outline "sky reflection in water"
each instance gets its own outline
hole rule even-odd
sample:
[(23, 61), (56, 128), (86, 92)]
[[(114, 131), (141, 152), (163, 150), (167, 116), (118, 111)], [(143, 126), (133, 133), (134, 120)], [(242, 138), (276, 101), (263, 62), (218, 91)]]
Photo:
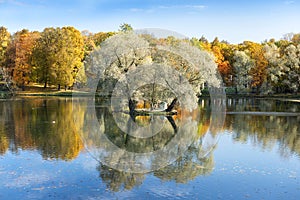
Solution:
[[(210, 199), (298, 199), (300, 195), (300, 116), (226, 115), (225, 125), (217, 145), (208, 157), (202, 160), (197, 157), (199, 150), (196, 145), (190, 147), (184, 156), (171, 165), (151, 173), (143, 174), (135, 174), (116, 171), (98, 163), (84, 147), (76, 132), (81, 124), (74, 124), (71, 109), (72, 103), (70, 99), (45, 98), (41, 99), (21, 99), (14, 101), (0, 101), (0, 108), (0, 177), (0, 199), (27, 199), (56, 198), (103, 199), (129, 198)], [(227, 110), (237, 112), (249, 111), (270, 112), (289, 112), (300, 113), (300, 103), (281, 101), (243, 99), (245, 100), (228, 101)], [(209, 123), (210, 115), (207, 100), (200, 106), (202, 116), (198, 128), (200, 137), (206, 130)], [(116, 135), (111, 127), (111, 139), (117, 143), (122, 143), (120, 135)], [(78, 108), (78, 113), (87, 118), (83, 108)], [(105, 115), (106, 119), (110, 119), (104, 107), (100, 113)], [(104, 128), (108, 128), (109, 120), (105, 120)]]

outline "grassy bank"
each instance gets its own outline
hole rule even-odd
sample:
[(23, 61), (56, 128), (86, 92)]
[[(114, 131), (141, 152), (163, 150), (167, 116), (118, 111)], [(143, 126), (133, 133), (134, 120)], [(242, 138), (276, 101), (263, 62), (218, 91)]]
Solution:
[(13, 96), (57, 96), (70, 97), (74, 94), (76, 94), (78, 96), (89, 96), (92, 94), (91, 93), (73, 90), (62, 90), (58, 91), (56, 87), (50, 87), (44, 88), (43, 86), (39, 85), (33, 85), (29, 86), (26, 86), (23, 91), (19, 89), (15, 91), (14, 91), (13, 95), (7, 88), (4, 88), (4, 85), (0, 90), (0, 98), (9, 98)]
[[(88, 92), (74, 91), (68, 90), (66, 91), (54, 91), (34, 92), (27, 92), (29, 91), (23, 92), (25, 91), (20, 92), (20, 91), (15, 93), (14, 96), (49, 96), (72, 97), (75, 93), (75, 95), (80, 97), (80, 96), (84, 97), (85, 96), (90, 96), (94, 94)], [(271, 99), (269, 98), (276, 99), (299, 99), (300, 101), (300, 94), (277, 94), (269, 95), (249, 94), (226, 94), (226, 98), (260, 98)], [(204, 96), (200, 96), (200, 98), (210, 98), (210, 95), (202, 95)], [(10, 95), (5, 95), (8, 96)]]
[(50, 91), (36, 92), (30, 91), (32, 92), (24, 91), (19, 91), (15, 92), (14, 96), (51, 96), (70, 97), (76, 94), (76, 96), (89, 96), (93, 94), (86, 92), (75, 91), (69, 90), (65, 90), (67, 91)]
[[(59, 92), (55, 86), (45, 88), (41, 85), (32, 85), (30, 86), (26, 86), (24, 91), (18, 90), (14, 92), (14, 94), (7, 90), (5, 90), (1, 88), (0, 91), (0, 98), (4, 99), (13, 96), (50, 96), (67, 97), (71, 97), (75, 94), (77, 96), (90, 96), (93, 94), (92, 93), (80, 91), (72, 90), (66, 90), (62, 89)], [(286, 99), (299, 99), (300, 101), (300, 93), (294, 94), (280, 94), (264, 95), (252, 93), (237, 93), (237, 94), (231, 91), (226, 91), (226, 97), (229, 98), (272, 98), (281, 99), (279, 98)], [(210, 96), (209, 92), (208, 91), (203, 91), (203, 94), (199, 97), (202, 98), (209, 98)]]

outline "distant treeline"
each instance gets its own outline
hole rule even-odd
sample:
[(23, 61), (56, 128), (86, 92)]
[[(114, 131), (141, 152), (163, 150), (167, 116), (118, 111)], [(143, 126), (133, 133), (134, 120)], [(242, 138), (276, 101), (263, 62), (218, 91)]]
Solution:
[[(13, 87), (23, 89), (28, 85), (32, 83), (38, 83), (43, 84), (45, 88), (49, 85), (55, 85), (60, 89), (61, 87), (68, 88), (75, 84), (84, 84), (88, 75), (83, 64), (87, 56), (95, 49), (100, 48), (102, 41), (119, 32), (106, 32), (92, 33), (88, 31), (80, 31), (73, 27), (51, 28), (46, 28), (41, 32), (35, 31), (31, 31), (24, 29), (13, 34), (9, 33), (6, 27), (0, 27), (0, 81), (4, 81)], [(240, 44), (231, 44), (225, 41), (220, 41), (216, 37), (211, 43), (204, 37), (185, 40), (194, 46), (213, 54), (224, 83), (226, 87), (229, 87), (237, 93), (250, 92), (267, 94), (274, 93), (296, 93), (300, 91), (300, 33), (298, 34), (287, 34), (280, 40), (271, 39), (260, 43), (249, 41), (245, 41)], [(159, 43), (169, 43), (177, 39), (171, 36), (159, 39), (151, 38)], [(119, 31), (129, 31), (133, 28), (128, 24), (122, 24)]]

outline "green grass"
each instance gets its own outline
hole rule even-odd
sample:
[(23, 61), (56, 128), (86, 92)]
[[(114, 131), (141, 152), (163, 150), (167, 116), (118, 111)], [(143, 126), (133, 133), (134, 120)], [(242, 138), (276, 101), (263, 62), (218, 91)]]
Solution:
[(73, 90), (59, 90), (61, 91), (56, 90), (52, 90), (46, 89), (47, 90), (37, 91), (33, 90), (27, 91), (16, 91), (15, 94), (17, 96), (73, 96), (75, 94), (77, 96), (90, 96), (91, 94), (91, 93), (79, 91)]

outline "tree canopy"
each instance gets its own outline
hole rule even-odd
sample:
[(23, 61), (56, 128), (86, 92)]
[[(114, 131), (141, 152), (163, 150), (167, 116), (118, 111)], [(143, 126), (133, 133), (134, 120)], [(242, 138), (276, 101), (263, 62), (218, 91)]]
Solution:
[[(194, 47), (187, 41), (182, 41), (172, 37), (164, 39), (154, 40), (150, 43), (143, 37), (132, 32), (122, 32), (109, 38), (101, 44), (101, 48), (97, 49), (91, 53), (89, 57), (86, 61), (86, 69), (88, 73), (88, 82), (96, 81), (91, 85), (94, 89), (96, 84), (100, 83), (98, 90), (100, 94), (110, 95), (117, 86), (121, 87), (120, 92), (122, 97), (127, 96), (127, 100), (130, 102), (135, 93), (138, 100), (142, 100), (150, 101), (151, 105), (156, 104), (160, 101), (165, 101), (169, 103), (177, 96), (187, 95), (187, 84), (191, 85), (192, 89), (197, 95), (201, 94), (200, 86), (206, 82), (214, 86), (220, 85), (217, 75), (217, 65), (214, 61), (212, 54)], [(164, 98), (160, 95), (157, 95), (158, 91), (162, 91), (166, 92), (163, 87), (168, 90), (169, 98)], [(122, 82), (127, 84), (120, 86)], [(177, 93), (175, 96), (169, 93)], [(195, 98), (196, 94), (191, 99)], [(187, 83), (184, 83), (185, 79)]]
[(33, 61), (37, 69), (36, 73), (40, 75), (37, 81), (44, 83), (46, 88), (48, 83), (58, 85), (58, 89), (60, 89), (60, 86), (72, 86), (75, 80), (76, 75), (81, 71), (79, 70), (83, 67), (82, 60), (84, 56), (84, 41), (82, 36), (79, 31), (72, 27), (64, 27), (62, 28), (46, 28), (41, 34), (37, 47), (34, 52), (33, 57)]
[[(300, 39), (300, 33), (286, 33), (281, 40), (272, 39), (259, 43), (245, 40), (242, 44), (231, 44), (225, 41), (220, 41), (217, 37), (210, 43), (205, 37), (186, 39), (177, 39), (171, 36), (164, 38), (156, 38), (151, 35), (141, 34), (136, 42), (128, 38), (128, 42), (120, 41), (121, 35), (125, 41), (125, 35), (133, 34), (133, 27), (127, 23), (122, 23), (117, 32), (104, 32), (92, 33), (86, 30), (80, 33), (75, 27), (47, 27), (42, 32), (25, 30), (18, 31), (12, 34), (4, 27), (0, 27), (0, 80), (15, 88), (25, 89), (25, 86), (35, 83), (44, 84), (45, 87), (56, 85), (59, 90), (61, 86), (70, 89), (74, 84), (83, 85), (88, 84), (86, 77), (93, 76), (93, 69), (83, 63), (89, 63), (89, 58), (96, 50), (103, 49), (111, 51), (109, 56), (117, 56), (120, 60), (108, 61), (112, 64), (106, 72), (111, 74), (111, 80), (105, 83), (107, 87), (111, 87), (114, 79), (128, 69), (145, 63), (158, 62), (173, 66), (177, 70), (185, 74), (189, 81), (198, 87), (206, 81), (212, 80), (207, 75), (195, 73), (194, 69), (203, 66), (203, 63), (188, 63), (194, 58), (184, 57), (188, 54), (198, 58), (198, 60), (213, 59), (221, 76), (225, 86), (235, 88), (237, 92), (274, 93), (296, 93), (300, 91), (299, 81), (299, 65), (300, 55), (299, 51)], [(242, 63), (241, 56), (252, 61), (249, 70), (244, 71), (246, 63)], [(118, 55), (118, 50), (134, 50), (126, 57)], [(178, 56), (178, 50), (190, 52), (183, 56)], [(202, 72), (213, 73), (213, 67), (208, 67)], [(186, 49), (186, 42), (193, 46)], [(141, 49), (148, 50), (142, 55)], [(201, 55), (194, 54), (200, 49)], [(248, 83), (241, 81), (246, 78)], [(137, 41), (142, 43), (137, 46)]]

